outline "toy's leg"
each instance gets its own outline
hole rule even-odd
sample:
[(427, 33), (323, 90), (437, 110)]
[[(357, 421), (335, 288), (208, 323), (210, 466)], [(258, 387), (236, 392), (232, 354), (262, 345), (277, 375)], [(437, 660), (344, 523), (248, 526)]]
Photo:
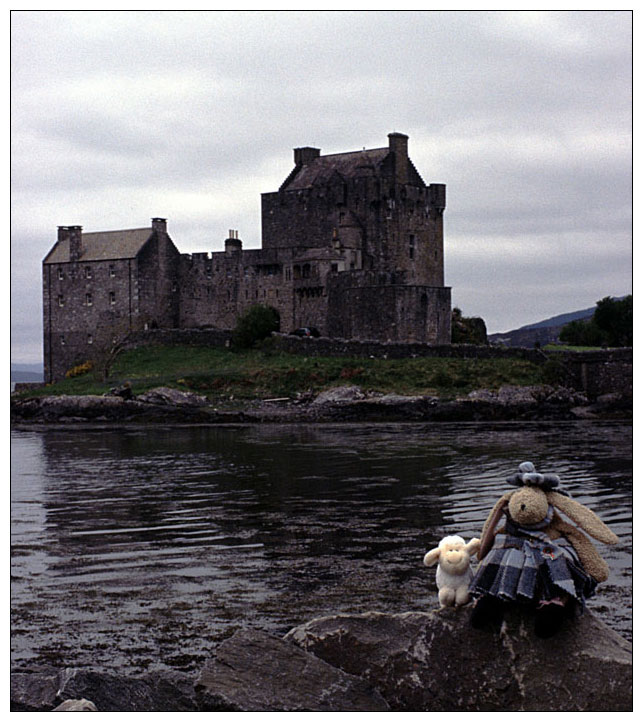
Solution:
[(467, 604), (469, 600), (468, 586), (463, 586), (455, 589), (455, 606), (462, 606)]
[(502, 622), (504, 611), (504, 605), (500, 600), (492, 596), (483, 596), (476, 601), (471, 614), (470, 621), (472, 626), (476, 629), (481, 629), (487, 626), (499, 627)]
[(438, 597), (439, 601), (441, 607), (449, 606), (453, 606), (455, 602), (456, 595), (454, 590), (448, 587), (442, 587), (439, 591)]

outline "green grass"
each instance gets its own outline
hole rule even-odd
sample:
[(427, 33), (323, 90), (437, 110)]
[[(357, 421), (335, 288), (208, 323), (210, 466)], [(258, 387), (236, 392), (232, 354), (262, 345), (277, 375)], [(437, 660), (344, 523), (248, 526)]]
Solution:
[(483, 360), (434, 358), (394, 359), (318, 358), (252, 350), (241, 352), (205, 347), (144, 347), (124, 352), (116, 359), (107, 382), (102, 382), (94, 372), (28, 392), (23, 395), (46, 394), (100, 394), (129, 380), (135, 394), (161, 385), (198, 392), (215, 401), (261, 399), (280, 397), (295, 398), (298, 393), (317, 392), (339, 385), (354, 384), (367, 391), (413, 395), (435, 395), (444, 398), (452, 398), (478, 388), (497, 388), (504, 384), (525, 385), (545, 383), (542, 367), (528, 361), (513, 359), (487, 359)]
[(603, 349), (599, 346), (575, 346), (560, 344), (548, 344), (542, 349), (547, 352), (554, 351), (552, 352), (561, 351), (595, 351)]

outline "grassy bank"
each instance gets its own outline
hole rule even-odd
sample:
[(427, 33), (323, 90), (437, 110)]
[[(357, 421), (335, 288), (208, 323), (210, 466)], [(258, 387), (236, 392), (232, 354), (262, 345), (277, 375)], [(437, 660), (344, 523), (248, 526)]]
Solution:
[(504, 384), (527, 385), (546, 383), (543, 367), (528, 361), (513, 359), (490, 359), (486, 360), (427, 358), (391, 359), (317, 358), (259, 351), (234, 352), (229, 350), (206, 347), (144, 347), (122, 353), (113, 365), (109, 379), (104, 383), (94, 371), (33, 391), (28, 394), (101, 394), (129, 380), (135, 394), (157, 386), (166, 386), (198, 392), (215, 401), (258, 399), (281, 397), (295, 398), (299, 393), (318, 392), (338, 385), (355, 384), (369, 391), (410, 395), (433, 395), (449, 399), (479, 388), (497, 388)]

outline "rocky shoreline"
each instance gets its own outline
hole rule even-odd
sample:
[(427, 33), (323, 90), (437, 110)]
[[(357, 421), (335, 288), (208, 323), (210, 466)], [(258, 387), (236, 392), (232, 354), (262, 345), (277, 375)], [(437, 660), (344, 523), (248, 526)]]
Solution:
[(516, 607), (508, 612), (500, 630), (474, 630), (468, 623), (468, 608), (445, 608), (430, 612), (341, 614), (317, 619), (293, 629), (282, 638), (254, 629), (242, 629), (221, 643), (195, 676), (163, 668), (138, 677), (73, 669), (42, 668), (17, 670), (11, 674), (11, 711), (490, 711), (632, 711), (632, 645), (610, 629), (589, 611), (566, 625), (552, 641), (535, 637), (529, 613)]
[(337, 422), (393, 422), (422, 421), (427, 422), (508, 421), (601, 419), (632, 420), (632, 397), (620, 394), (608, 394), (589, 400), (584, 394), (564, 387), (542, 386), (519, 387), (505, 386), (496, 391), (479, 390), (454, 400), (443, 400), (430, 396), (408, 396), (367, 392), (356, 386), (342, 386), (316, 395), (303, 393), (294, 399), (287, 398), (252, 401), (221, 409), (198, 394), (162, 387), (126, 399), (117, 393), (103, 396), (69, 396), (11, 397), (11, 422), (17, 424), (112, 423), (166, 423), (189, 424)]

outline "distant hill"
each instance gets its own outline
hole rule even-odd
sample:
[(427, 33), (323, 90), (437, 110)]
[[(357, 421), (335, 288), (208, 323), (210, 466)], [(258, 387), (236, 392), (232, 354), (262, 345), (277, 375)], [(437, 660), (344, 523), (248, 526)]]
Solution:
[(553, 327), (560, 327), (575, 320), (581, 320), (590, 318), (593, 314), (596, 308), (594, 305), (593, 307), (573, 312), (558, 315), (542, 321), (524, 326), (517, 330), (523, 331), (533, 329)]
[[(558, 337), (563, 326), (575, 320), (582, 320), (591, 318), (597, 306), (585, 309), (561, 314), (536, 323), (526, 325), (514, 330), (502, 333), (491, 334), (487, 337), (490, 344), (502, 344), (513, 347), (524, 347), (531, 348), (538, 342), (541, 346), (558, 341)], [(625, 297), (614, 297), (614, 300), (621, 300)]]
[(42, 382), (44, 379), (44, 373), (42, 364), (19, 364), (11, 363), (10, 368), (10, 382), (17, 382), (26, 383)]

